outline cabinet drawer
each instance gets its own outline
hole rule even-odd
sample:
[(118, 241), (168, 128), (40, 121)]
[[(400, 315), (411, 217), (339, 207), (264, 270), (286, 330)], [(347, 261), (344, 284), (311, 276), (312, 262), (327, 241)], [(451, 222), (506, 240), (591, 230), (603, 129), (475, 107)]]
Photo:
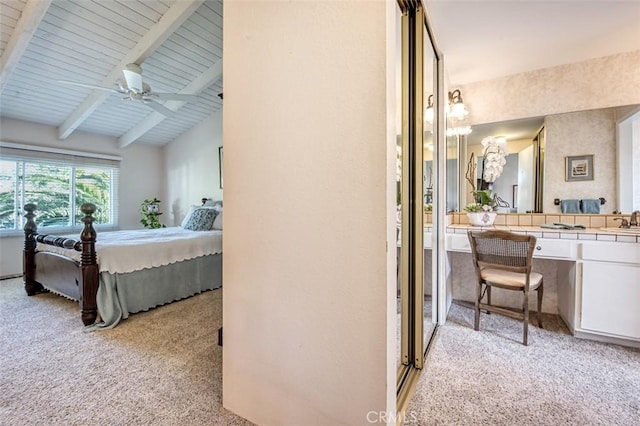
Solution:
[[(536, 248), (534, 251), (533, 256), (543, 258), (566, 259), (575, 258), (575, 242), (570, 240), (548, 239), (544, 239), (538, 238), (536, 244)], [(469, 240), (466, 234), (449, 234), (447, 240), (447, 250), (458, 251), (471, 251)]]
[(542, 239), (538, 238), (536, 243), (536, 247), (533, 254), (534, 257), (549, 258), (575, 258), (575, 242), (570, 240)]
[(424, 232), (424, 238), (423, 242), (424, 248), (428, 248), (428, 249), (432, 248), (433, 244), (432, 237), (433, 239), (433, 235), (432, 232)]
[(464, 251), (471, 252), (471, 249), (467, 234), (446, 234), (446, 249), (454, 251)]
[(634, 243), (610, 242), (584, 242), (581, 246), (581, 253), (580, 257), (585, 260), (592, 260), (614, 262), (636, 264), (640, 264), (640, 244)]

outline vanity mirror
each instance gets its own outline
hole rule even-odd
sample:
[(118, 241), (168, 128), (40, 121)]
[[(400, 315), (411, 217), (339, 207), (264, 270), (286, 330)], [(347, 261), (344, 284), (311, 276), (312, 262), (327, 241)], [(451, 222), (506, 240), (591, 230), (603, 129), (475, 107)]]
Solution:
[[(501, 173), (492, 183), (492, 191), (499, 196), (503, 204), (499, 211), (509, 213), (521, 213), (541, 211), (542, 207), (544, 160), (544, 117), (534, 117), (525, 119), (477, 125), (473, 127), (473, 132), (466, 136), (466, 161), (461, 161), (461, 168), (468, 169), (472, 154), (475, 164), (475, 176), (476, 188), (485, 190), (487, 185), (483, 178), (483, 174), (485, 170), (483, 140), (490, 138), (505, 138), (508, 154), (505, 158), (506, 162)], [(473, 201), (470, 185), (465, 178), (462, 201), (465, 205)]]
[[(510, 205), (502, 212), (519, 212), (560, 213), (560, 208), (554, 203), (554, 199), (583, 198), (606, 198), (606, 204), (601, 206), (601, 213), (610, 213), (618, 209), (627, 214), (640, 208), (640, 105), (616, 107), (573, 112), (501, 122), (474, 125), (472, 133), (466, 136), (456, 136), (459, 153), (455, 167), (458, 173), (457, 185), (447, 193), (448, 205), (456, 205), (452, 210), (460, 211), (463, 206), (472, 201), (471, 187), (464, 177), (472, 152), (477, 162), (476, 179), (480, 179), (482, 172), (482, 139), (488, 136), (501, 136), (506, 138), (509, 152), (503, 172), (493, 183), (493, 190)], [(594, 155), (594, 180), (574, 182), (565, 180), (565, 157), (576, 155)], [(448, 201), (457, 199), (456, 204)]]

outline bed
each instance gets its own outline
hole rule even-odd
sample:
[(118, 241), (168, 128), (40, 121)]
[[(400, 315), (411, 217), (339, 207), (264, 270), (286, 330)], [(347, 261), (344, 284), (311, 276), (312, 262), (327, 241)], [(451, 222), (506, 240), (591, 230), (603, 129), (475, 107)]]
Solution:
[(164, 228), (106, 232), (97, 237), (93, 226), (95, 205), (88, 203), (81, 206), (84, 226), (79, 238), (39, 234), (35, 222), (35, 204), (25, 204), (26, 215), (23, 272), (26, 293), (30, 296), (50, 291), (79, 302), (82, 321), (87, 331), (112, 328), (131, 314), (143, 311), (206, 291), (222, 287), (222, 204), (210, 206), (192, 206), (181, 226)]

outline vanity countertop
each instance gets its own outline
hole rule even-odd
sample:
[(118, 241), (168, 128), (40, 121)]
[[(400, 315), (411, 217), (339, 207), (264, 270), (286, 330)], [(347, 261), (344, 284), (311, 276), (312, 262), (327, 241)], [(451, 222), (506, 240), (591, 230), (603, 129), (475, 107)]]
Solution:
[[(466, 234), (467, 230), (471, 229), (476, 230), (488, 230), (492, 229), (499, 230), (505, 230), (517, 233), (531, 234), (539, 238), (576, 240), (587, 240), (629, 242), (640, 243), (640, 231), (637, 235), (631, 234), (625, 230), (593, 228), (587, 228), (583, 230), (577, 229), (549, 229), (538, 226), (502, 225), (497, 225), (484, 227), (474, 226), (467, 224), (452, 224), (447, 226), (447, 233), (455, 233)], [(431, 224), (425, 224), (425, 231), (429, 231), (432, 229)]]

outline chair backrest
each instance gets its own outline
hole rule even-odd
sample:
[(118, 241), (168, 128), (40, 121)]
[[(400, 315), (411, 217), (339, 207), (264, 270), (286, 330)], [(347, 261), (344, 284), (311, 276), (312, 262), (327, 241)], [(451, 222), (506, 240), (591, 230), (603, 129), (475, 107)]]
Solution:
[(468, 231), (468, 236), (471, 246), (474, 263), (477, 268), (489, 267), (517, 272), (528, 273), (531, 271), (533, 251), (536, 243), (536, 237), (531, 235), (523, 235), (505, 231), (496, 230), (480, 232)]

